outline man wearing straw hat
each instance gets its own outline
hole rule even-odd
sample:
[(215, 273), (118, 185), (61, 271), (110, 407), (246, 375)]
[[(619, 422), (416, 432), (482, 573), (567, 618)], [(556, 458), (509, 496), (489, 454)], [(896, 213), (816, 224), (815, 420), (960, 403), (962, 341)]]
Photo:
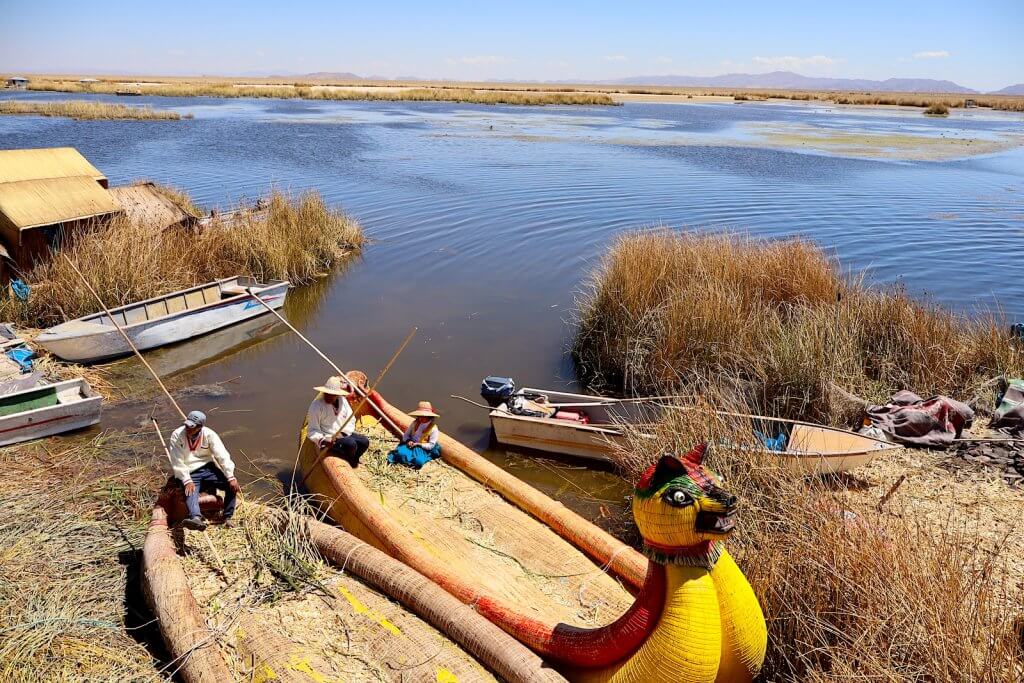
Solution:
[(351, 418), (353, 412), (348, 400), (355, 393), (346, 377), (331, 376), (323, 386), (314, 387), (319, 393), (310, 405), (307, 415), (307, 438), (321, 449), (328, 448), (340, 454), (353, 467), (357, 467), (360, 458), (370, 445), (367, 437), (354, 431), (355, 421)]
[(223, 518), (225, 525), (229, 526), (236, 507), (240, 487), (234, 475), (234, 463), (216, 432), (205, 426), (207, 418), (203, 412), (195, 410), (189, 412), (183, 425), (172, 433), (169, 443), (169, 453), (174, 476), (183, 484), (189, 517), (181, 522), (184, 527), (195, 530), (205, 530), (207, 525), (202, 516), (199, 504), (199, 494), (204, 487), (224, 490)]

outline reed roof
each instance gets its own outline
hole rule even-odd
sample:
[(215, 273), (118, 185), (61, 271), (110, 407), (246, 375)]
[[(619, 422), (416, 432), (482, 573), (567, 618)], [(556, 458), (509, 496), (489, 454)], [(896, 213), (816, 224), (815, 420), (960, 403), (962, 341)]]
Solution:
[(120, 212), (121, 207), (102, 186), (89, 177), (80, 176), (76, 177), (35, 179), (0, 183), (0, 221), (4, 226), (18, 231)]
[(57, 148), (0, 150), (0, 230), (16, 244), (21, 244), (20, 231), (121, 212), (121, 207), (106, 190), (107, 178), (73, 147)]
[(0, 183), (6, 183), (49, 178), (87, 177), (106, 188), (108, 179), (76, 149), (69, 147), (55, 148), (25, 149), (6, 150), (0, 151)]
[(121, 207), (132, 221), (160, 228), (165, 228), (177, 225), (187, 225), (195, 222), (197, 218), (155, 188), (154, 183), (142, 183), (133, 185), (120, 186), (109, 189), (108, 192)]

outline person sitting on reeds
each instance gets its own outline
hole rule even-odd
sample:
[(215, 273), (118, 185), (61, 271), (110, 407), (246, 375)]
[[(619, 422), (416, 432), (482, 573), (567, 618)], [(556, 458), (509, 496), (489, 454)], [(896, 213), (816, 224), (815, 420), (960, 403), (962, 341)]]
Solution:
[(420, 401), (416, 410), (412, 411), (410, 415), (415, 418), (406, 429), (398, 446), (389, 453), (387, 457), (388, 462), (394, 464), (403, 464), (419, 469), (428, 462), (440, 456), (441, 447), (438, 442), (439, 432), (436, 421), (439, 416), (433, 409), (431, 403), (426, 401)]
[(234, 475), (234, 464), (220, 437), (211, 429), (205, 426), (207, 418), (203, 412), (195, 410), (188, 413), (185, 423), (171, 434), (169, 449), (174, 476), (181, 482), (184, 489), (188, 517), (181, 524), (187, 528), (201, 531), (206, 529), (207, 524), (202, 516), (199, 503), (200, 491), (224, 490), (223, 518), (225, 526), (231, 526), (240, 487)]
[(353, 467), (357, 467), (360, 458), (370, 445), (367, 437), (355, 431), (355, 420), (351, 419), (353, 412), (348, 399), (355, 395), (353, 389), (346, 377), (333, 376), (322, 386), (314, 387), (319, 393), (310, 405), (307, 415), (307, 438), (320, 449), (330, 449), (339, 454)]

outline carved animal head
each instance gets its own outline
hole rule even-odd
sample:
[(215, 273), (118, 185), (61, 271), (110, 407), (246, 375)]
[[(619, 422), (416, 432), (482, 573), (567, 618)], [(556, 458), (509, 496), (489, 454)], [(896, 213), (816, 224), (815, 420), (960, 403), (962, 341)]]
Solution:
[[(644, 541), (644, 548), (649, 557), (663, 563), (701, 564), (700, 558), (713, 562), (717, 557), (715, 542), (725, 539), (734, 529), (738, 502), (736, 496), (722, 488), (720, 477), (702, 465), (706, 444), (701, 444), (681, 458), (670, 455), (663, 456), (646, 471), (636, 487), (632, 506), (635, 520)], [(699, 558), (691, 562), (686, 558)]]

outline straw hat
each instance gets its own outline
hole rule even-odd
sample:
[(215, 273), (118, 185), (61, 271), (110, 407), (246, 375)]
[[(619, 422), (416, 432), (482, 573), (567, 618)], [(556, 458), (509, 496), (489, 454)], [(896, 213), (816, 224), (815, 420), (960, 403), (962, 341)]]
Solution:
[(425, 417), (440, 418), (439, 414), (434, 411), (430, 402), (426, 401), (420, 401), (416, 409), (409, 414), (414, 417)]
[(349, 396), (352, 392), (351, 386), (345, 378), (338, 376), (331, 376), (324, 385), (315, 387), (316, 391), (326, 394), (330, 394), (338, 396)]

